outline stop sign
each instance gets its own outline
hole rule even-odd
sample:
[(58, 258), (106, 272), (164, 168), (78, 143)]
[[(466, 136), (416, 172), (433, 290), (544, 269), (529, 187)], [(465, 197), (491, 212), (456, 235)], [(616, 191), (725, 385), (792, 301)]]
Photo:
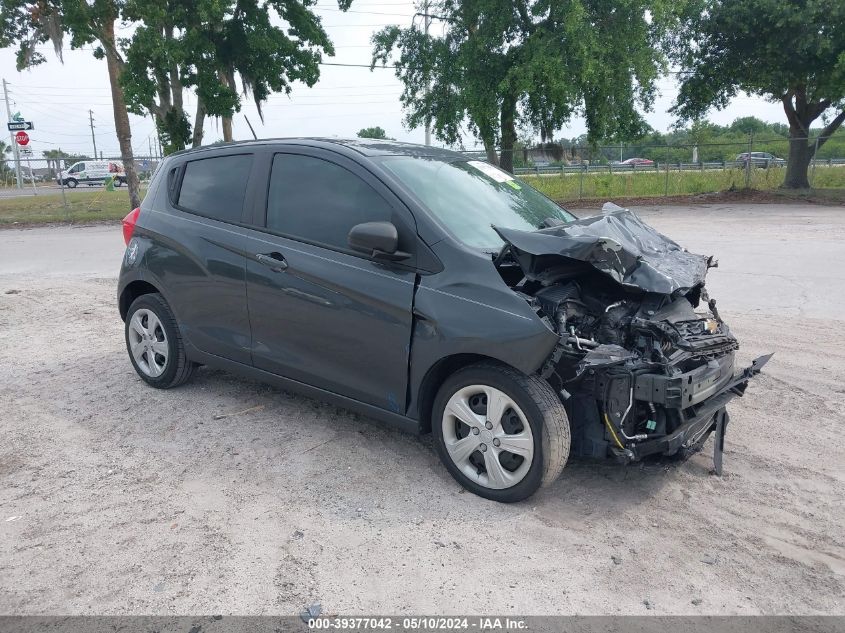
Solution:
[(28, 134), (24, 131), (18, 131), (15, 136), (16, 141), (19, 145), (24, 146), (29, 143), (29, 138)]

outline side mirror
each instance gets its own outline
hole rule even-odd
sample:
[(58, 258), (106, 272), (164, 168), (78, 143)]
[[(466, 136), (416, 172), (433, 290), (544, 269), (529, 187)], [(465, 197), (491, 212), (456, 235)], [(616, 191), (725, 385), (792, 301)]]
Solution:
[(395, 261), (406, 259), (410, 257), (409, 253), (398, 251), (399, 238), (397, 229), (390, 221), (363, 223), (353, 226), (348, 235), (348, 243), (352, 249), (364, 253), (376, 259)]

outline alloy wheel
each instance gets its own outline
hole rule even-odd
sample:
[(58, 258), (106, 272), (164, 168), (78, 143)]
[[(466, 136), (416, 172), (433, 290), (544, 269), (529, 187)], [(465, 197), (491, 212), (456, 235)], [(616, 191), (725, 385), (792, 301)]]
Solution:
[(144, 308), (137, 310), (132, 316), (128, 328), (128, 334), (131, 353), (137, 365), (144, 374), (154, 378), (160, 376), (166, 368), (169, 353), (167, 337), (159, 317), (151, 310)]

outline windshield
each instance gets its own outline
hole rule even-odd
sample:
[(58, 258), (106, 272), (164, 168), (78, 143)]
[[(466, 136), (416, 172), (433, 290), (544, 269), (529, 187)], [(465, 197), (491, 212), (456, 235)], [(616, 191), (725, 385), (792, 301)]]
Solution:
[(472, 160), (445, 161), (426, 157), (402, 157), (387, 157), (382, 164), (391, 172), (460, 240), (468, 245), (485, 249), (498, 249), (504, 243), (491, 226), (530, 231), (537, 230), (547, 217), (567, 222), (574, 220), (573, 216), (530, 186), (488, 163)]

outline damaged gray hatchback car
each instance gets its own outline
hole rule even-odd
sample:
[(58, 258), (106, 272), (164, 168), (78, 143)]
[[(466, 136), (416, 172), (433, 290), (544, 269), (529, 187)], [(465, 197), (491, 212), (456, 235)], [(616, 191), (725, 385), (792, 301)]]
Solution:
[(524, 499), (559, 475), (570, 455), (630, 462), (654, 455), (687, 455), (700, 449), (711, 433), (716, 433), (714, 458), (719, 472), (729, 401), (743, 393), (768, 356), (739, 371), (733, 365), (738, 344), (703, 287), (712, 259), (687, 252), (628, 211), (612, 206), (596, 217), (579, 219), (499, 168), (444, 150), (385, 141), (287, 138), (217, 146), (170, 155), (160, 167), (141, 206), (124, 219), (125, 253), (117, 292), (129, 358), (140, 377), (153, 387), (170, 388), (185, 382), (200, 364), (231, 370), (330, 401), (414, 432), (433, 432), (438, 455), (454, 478), (473, 493), (506, 503)]

